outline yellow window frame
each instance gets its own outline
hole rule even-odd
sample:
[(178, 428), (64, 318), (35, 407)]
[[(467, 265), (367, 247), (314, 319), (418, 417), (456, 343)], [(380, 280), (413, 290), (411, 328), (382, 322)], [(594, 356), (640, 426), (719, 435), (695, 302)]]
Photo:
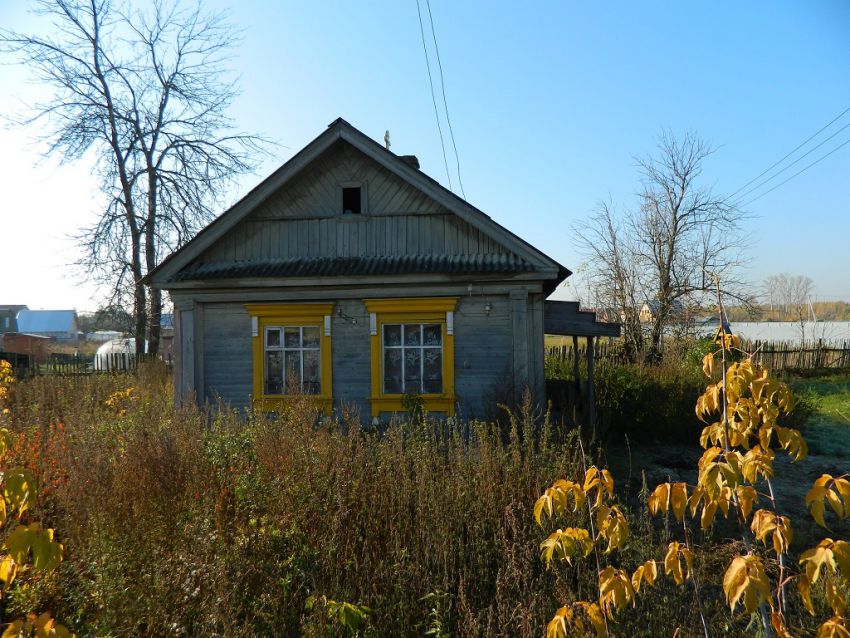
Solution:
[[(454, 415), (456, 399), (455, 393), (454, 338), (453, 329), (449, 328), (459, 299), (455, 297), (439, 297), (431, 298), (369, 299), (364, 301), (368, 312), (374, 316), (374, 321), (370, 318), (371, 374), (371, 409), (373, 418), (379, 416), (381, 412), (403, 412), (402, 400), (403, 394), (387, 393), (383, 392), (383, 362), (382, 341), (384, 324), (405, 323), (432, 323), (441, 325), (443, 347), (442, 358), (443, 392), (438, 394), (421, 394), (426, 410), (434, 412), (443, 412), (450, 416)], [(450, 321), (448, 312), (453, 314)]]
[(325, 414), (329, 415), (332, 409), (333, 401), (332, 374), (332, 338), (326, 329), (327, 318), (332, 316), (334, 303), (286, 303), (284, 304), (250, 304), (245, 306), (252, 320), (253, 364), (253, 404), (255, 409), (266, 411), (279, 411), (289, 401), (293, 399), (292, 395), (266, 395), (264, 391), (264, 368), (265, 364), (264, 349), (264, 336), (266, 327), (307, 326), (315, 326), (319, 328), (320, 340), (320, 372), (321, 394), (308, 396), (316, 399)]

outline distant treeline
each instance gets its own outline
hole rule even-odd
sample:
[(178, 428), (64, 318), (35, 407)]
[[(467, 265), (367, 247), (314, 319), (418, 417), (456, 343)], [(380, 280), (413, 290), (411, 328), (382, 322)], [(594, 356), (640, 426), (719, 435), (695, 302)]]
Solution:
[[(742, 306), (735, 306), (727, 307), (727, 316), (731, 322), (740, 321), (798, 321), (800, 317), (798, 306), (784, 307), (780, 305), (762, 305), (749, 308)], [(804, 320), (816, 319), (820, 321), (850, 321), (850, 303), (842, 301), (822, 301), (811, 303), (811, 312), (808, 304), (801, 309)], [(815, 317), (810, 316), (812, 310)]]

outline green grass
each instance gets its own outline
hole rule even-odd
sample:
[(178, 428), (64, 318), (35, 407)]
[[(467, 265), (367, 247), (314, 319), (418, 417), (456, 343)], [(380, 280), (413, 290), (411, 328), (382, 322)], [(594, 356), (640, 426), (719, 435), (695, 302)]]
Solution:
[(799, 377), (791, 380), (791, 388), (797, 396), (810, 403), (812, 411), (802, 426), (802, 430), (809, 444), (811, 453), (833, 456), (846, 457), (850, 454), (850, 372), (842, 372), (813, 377)]

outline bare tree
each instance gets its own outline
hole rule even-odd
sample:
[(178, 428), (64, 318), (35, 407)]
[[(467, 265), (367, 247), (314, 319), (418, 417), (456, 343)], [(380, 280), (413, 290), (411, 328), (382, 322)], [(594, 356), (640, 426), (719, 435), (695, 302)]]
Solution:
[(630, 361), (636, 361), (641, 356), (643, 345), (642, 331), (639, 316), (639, 307), (643, 285), (636, 251), (630, 239), (622, 230), (611, 204), (602, 202), (588, 222), (575, 229), (584, 253), (592, 265), (586, 275), (594, 305), (611, 309), (621, 322), (625, 357)]
[[(705, 159), (714, 151), (691, 132), (679, 139), (665, 131), (660, 137), (656, 155), (637, 159), (642, 185), (636, 210), (629, 211), (618, 222), (607, 212), (592, 219), (589, 232), (578, 232), (580, 246), (594, 258), (591, 266), (596, 269), (596, 281), (609, 281), (607, 288), (616, 289), (622, 286), (616, 279), (624, 279), (617, 264), (627, 254), (634, 284), (633, 299), (626, 300), (634, 309), (642, 300), (655, 301), (650, 333), (648, 356), (654, 358), (660, 355), (665, 328), (674, 316), (677, 307), (699, 306), (711, 293), (714, 274), (719, 276), (727, 296), (749, 303), (744, 282), (740, 279), (736, 268), (741, 264), (744, 245), (739, 226), (742, 215), (727, 199), (699, 183)], [(617, 257), (606, 245), (616, 245), (624, 248)], [(600, 243), (600, 229), (609, 237)]]
[(5, 53), (14, 55), (38, 80), (53, 91), (49, 101), (34, 104), (23, 122), (45, 126), (49, 154), (58, 154), (64, 161), (75, 160), (90, 152), (94, 158), (106, 202), (97, 224), (81, 231), (78, 238), (85, 253), (79, 263), (93, 279), (110, 284), (112, 304), (130, 297), (134, 311), (137, 351), (144, 352), (147, 335), (149, 352), (157, 352), (160, 341), (161, 291), (147, 288), (142, 281), (166, 253), (181, 245), (213, 218), (213, 208), (238, 176), (253, 169), (255, 156), (263, 150), (264, 140), (253, 135), (235, 133), (226, 112), (238, 92), (234, 83), (228, 79), (227, 59), (238, 38), (221, 14), (205, 14), (198, 3), (187, 8), (178, 0), (156, 0), (143, 11), (127, 0), (36, 0), (36, 12), (51, 25), (45, 36), (0, 30), (0, 42)]
[(805, 341), (806, 322), (809, 317), (809, 309), (812, 295), (814, 291), (814, 282), (810, 277), (799, 275), (791, 275), (787, 273), (769, 276), (765, 281), (764, 287), (769, 299), (774, 300), (782, 310), (782, 319), (795, 321), (799, 324), (801, 343)]

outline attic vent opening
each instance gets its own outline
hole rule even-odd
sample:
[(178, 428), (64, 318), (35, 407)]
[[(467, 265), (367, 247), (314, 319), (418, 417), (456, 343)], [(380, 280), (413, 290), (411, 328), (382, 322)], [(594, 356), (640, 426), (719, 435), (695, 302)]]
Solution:
[(361, 214), (362, 210), (361, 205), (361, 188), (357, 186), (355, 187), (343, 187), (342, 192), (343, 208), (343, 214)]

